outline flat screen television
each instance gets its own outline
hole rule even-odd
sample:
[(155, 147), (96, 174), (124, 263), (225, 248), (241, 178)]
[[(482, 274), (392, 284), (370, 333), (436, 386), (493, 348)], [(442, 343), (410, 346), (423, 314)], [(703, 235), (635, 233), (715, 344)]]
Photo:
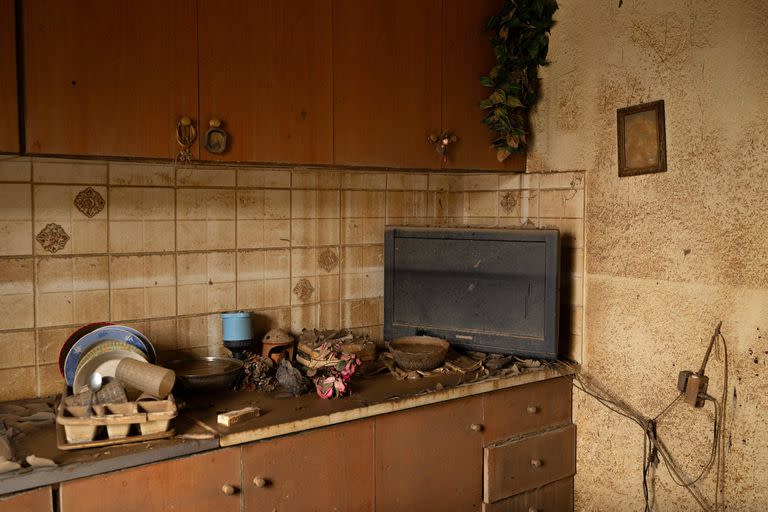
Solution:
[(385, 230), (384, 335), (386, 339), (412, 335), (429, 335), (444, 338), (454, 345), (465, 349), (547, 359), (557, 359), (559, 350), (560, 236), (556, 229), (506, 229), (391, 227)]

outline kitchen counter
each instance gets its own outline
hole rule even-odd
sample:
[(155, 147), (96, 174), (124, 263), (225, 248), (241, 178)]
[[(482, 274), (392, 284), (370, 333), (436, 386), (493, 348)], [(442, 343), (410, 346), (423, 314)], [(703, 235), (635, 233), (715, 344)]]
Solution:
[[(14, 448), (19, 459), (31, 454), (52, 459), (58, 463), (57, 467), (22, 470), (0, 476), (0, 495), (184, 456), (228, 446), (242, 444), (431, 404), (448, 401), (567, 375), (573, 371), (543, 365), (514, 376), (479, 379), (473, 374), (451, 373), (413, 380), (397, 380), (389, 374), (357, 379), (352, 382), (352, 395), (343, 399), (323, 400), (311, 393), (298, 397), (289, 397), (279, 393), (241, 392), (225, 392), (178, 398), (186, 401), (186, 406), (174, 421), (177, 437), (164, 440), (64, 452), (56, 449), (55, 425), (40, 428), (15, 437)], [(215, 423), (218, 413), (242, 408), (250, 405), (261, 408), (261, 416), (228, 428)]]

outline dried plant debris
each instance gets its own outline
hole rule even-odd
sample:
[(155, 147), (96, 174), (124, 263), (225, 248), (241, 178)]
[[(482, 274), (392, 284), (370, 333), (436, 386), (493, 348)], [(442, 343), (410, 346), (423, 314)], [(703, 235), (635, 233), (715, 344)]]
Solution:
[(274, 391), (278, 385), (276, 374), (277, 371), (276, 364), (271, 358), (262, 356), (246, 350), (245, 355), (243, 377), (240, 383), (239, 390), (270, 392)]
[(17, 470), (21, 468), (21, 466), (19, 463), (7, 460), (3, 457), (0, 457), (0, 474), (6, 473), (8, 472)]
[(306, 393), (309, 390), (310, 384), (308, 379), (286, 359), (283, 359), (280, 363), (277, 369), (276, 376), (278, 382), (282, 386), (289, 392), (296, 396)]
[(26, 457), (26, 461), (29, 466), (34, 468), (39, 467), (53, 467), (57, 466), (56, 462), (50, 459), (45, 458), (37, 456), (33, 454)]

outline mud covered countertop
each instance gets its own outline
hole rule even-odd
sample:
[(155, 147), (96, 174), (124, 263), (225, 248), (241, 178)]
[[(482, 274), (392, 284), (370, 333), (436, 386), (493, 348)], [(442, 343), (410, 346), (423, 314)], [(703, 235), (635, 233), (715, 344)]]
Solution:
[[(476, 374), (455, 372), (417, 379), (396, 380), (391, 374), (355, 379), (352, 384), (353, 395), (340, 399), (322, 400), (313, 392), (297, 397), (281, 392), (223, 392), (190, 396), (177, 396), (185, 405), (173, 423), (177, 436), (170, 439), (64, 452), (57, 449), (55, 425), (50, 424), (26, 431), (13, 437), (14, 458), (21, 460), (32, 454), (50, 459), (57, 463), (56, 467), (28, 468), (0, 475), (0, 495), (207, 451), (220, 447), (241, 444), (411, 408), (447, 401), (544, 380), (571, 373), (567, 370), (545, 365), (539, 368), (527, 369), (518, 375), (490, 377), (479, 379)], [(226, 428), (216, 423), (218, 413), (244, 408), (248, 406), (260, 407), (261, 416)]]

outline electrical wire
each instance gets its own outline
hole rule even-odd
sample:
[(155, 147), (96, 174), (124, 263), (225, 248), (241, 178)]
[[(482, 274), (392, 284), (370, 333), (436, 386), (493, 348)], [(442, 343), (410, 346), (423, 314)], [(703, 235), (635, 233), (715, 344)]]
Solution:
[[(706, 394), (701, 396), (706, 400), (712, 402), (714, 407), (713, 438), (709, 457), (701, 471), (695, 478), (688, 478), (659, 435), (657, 429), (658, 421), (671, 411), (683, 396), (683, 392), (679, 394), (653, 418), (647, 417), (622, 400), (603, 389), (581, 371), (580, 366), (558, 361), (554, 365), (567, 370), (574, 378), (574, 387), (595, 399), (605, 407), (637, 424), (644, 431), (643, 446), (643, 492), (646, 512), (653, 510), (655, 503), (655, 468), (662, 460), (674, 484), (686, 489), (703, 511), (708, 512), (725, 510), (725, 463), (726, 409), (728, 390), (728, 354), (726, 341), (720, 330), (721, 323), (719, 323), (709, 345), (703, 365), (705, 367), (714, 343), (718, 343), (716, 349), (722, 344), (724, 355), (722, 385), (722, 396), (719, 402), (713, 396)], [(710, 473), (714, 465), (716, 469), (714, 506), (710, 506), (697, 484)]]

